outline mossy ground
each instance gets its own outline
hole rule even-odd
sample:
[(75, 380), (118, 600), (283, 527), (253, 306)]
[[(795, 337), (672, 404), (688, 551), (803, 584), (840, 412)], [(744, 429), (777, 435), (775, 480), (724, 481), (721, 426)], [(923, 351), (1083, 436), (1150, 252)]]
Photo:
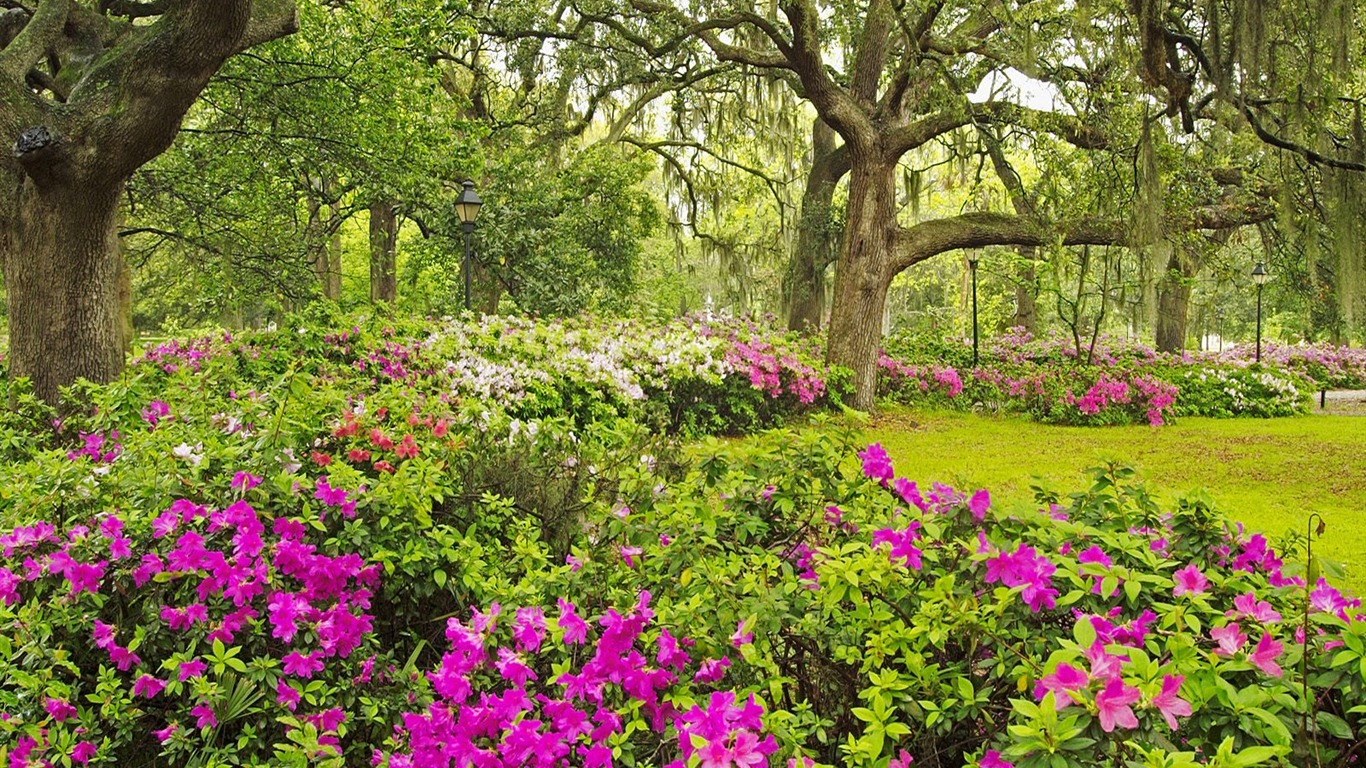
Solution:
[(1160, 501), (1186, 491), (1203, 488), (1230, 519), (1244, 523), (1250, 529), (1278, 537), (1291, 530), (1303, 533), (1310, 513), (1317, 512), (1326, 520), (1327, 531), (1315, 544), (1316, 554), (1346, 567), (1345, 584), (1359, 594), (1366, 594), (1366, 417), (1323, 415), (1271, 420), (1188, 418), (1164, 427), (1069, 427), (1044, 425), (1018, 418), (959, 413), (890, 409), (876, 415), (866, 430), (870, 442), (881, 441), (895, 461), (898, 473), (920, 482), (943, 481), (959, 487), (988, 487), (999, 504), (1026, 504), (1032, 501), (1031, 484), (1039, 482), (1066, 493), (1084, 487), (1086, 469), (1112, 458), (1134, 467)]

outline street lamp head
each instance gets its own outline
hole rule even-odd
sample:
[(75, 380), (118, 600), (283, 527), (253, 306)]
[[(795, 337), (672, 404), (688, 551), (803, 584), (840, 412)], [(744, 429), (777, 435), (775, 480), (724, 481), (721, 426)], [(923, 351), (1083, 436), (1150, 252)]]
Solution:
[(977, 267), (980, 259), (980, 252), (976, 250), (970, 250), (967, 256), (967, 260), (970, 267), (974, 269)]
[(1251, 274), (1254, 283), (1259, 286), (1263, 285), (1269, 280), (1269, 275), (1265, 267), (1263, 262), (1259, 261), (1254, 268)]
[(475, 191), (473, 181), (465, 181), (461, 192), (455, 202), (456, 213), (463, 226), (468, 230), (472, 228), (482, 205), (482, 201)]

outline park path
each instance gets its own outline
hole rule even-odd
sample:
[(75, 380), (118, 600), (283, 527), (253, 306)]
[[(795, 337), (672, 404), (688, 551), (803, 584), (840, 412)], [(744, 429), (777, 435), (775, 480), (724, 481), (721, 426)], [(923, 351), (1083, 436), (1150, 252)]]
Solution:
[(1321, 410), (1315, 407), (1313, 411), (1337, 415), (1351, 415), (1366, 416), (1366, 390), (1334, 390), (1326, 392), (1325, 407)]

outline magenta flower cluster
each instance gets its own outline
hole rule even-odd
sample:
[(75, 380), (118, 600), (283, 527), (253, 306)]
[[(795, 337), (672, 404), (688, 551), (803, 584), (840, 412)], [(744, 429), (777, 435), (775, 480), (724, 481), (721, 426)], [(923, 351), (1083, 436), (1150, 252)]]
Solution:
[[(114, 513), (101, 515), (86, 525), (71, 525), (64, 531), (45, 521), (23, 526), (0, 536), (0, 600), (13, 607), (46, 594), (71, 603), (88, 597), (89, 643), (119, 675), (119, 681), (136, 700), (167, 696), (167, 687), (205, 677), (210, 665), (194, 651), (207, 647), (253, 649), (257, 660), (278, 665), (277, 703), (292, 712), (300, 701), (299, 689), (289, 679), (308, 679), (322, 671), (330, 660), (348, 658), (368, 640), (372, 629), (370, 602), (381, 572), (356, 554), (326, 555), (306, 539), (307, 525), (291, 518), (265, 519), (243, 498), (218, 510), (181, 498), (152, 519), (149, 539), (129, 536), (125, 520)], [(136, 617), (101, 615), (108, 596), (149, 589), (155, 580), (158, 594), (180, 594), (178, 601), (158, 606), (151, 624), (137, 622)], [(21, 742), (10, 752), (12, 765), (51, 765), (58, 740)], [(225, 701), (193, 698), (189, 710), (195, 730), (217, 728)], [(53, 724), (73, 718), (77, 699), (49, 698), (43, 712)], [(163, 741), (186, 737), (188, 723), (172, 722), (149, 727)], [(334, 491), (324, 503), (335, 507), (353, 503), (345, 491)], [(96, 754), (79, 744), (65, 755), (82, 763)], [(261, 481), (247, 473), (239, 473), (233, 482), (243, 491)], [(36, 721), (36, 714), (5, 713), (13, 725)], [(336, 714), (306, 714), (335, 731)], [(276, 641), (269, 650), (258, 641), (267, 634)], [(182, 649), (165, 660), (159, 656), (170, 648)], [(182, 696), (193, 690), (183, 685), (176, 689)]]
[[(673, 733), (679, 757), (667, 766), (682, 768), (695, 758), (710, 768), (758, 768), (778, 746), (762, 727), (763, 708), (752, 695), (742, 702), (732, 692), (718, 691), (683, 711), (673, 705), (678, 693), (694, 683), (714, 683), (723, 675), (729, 659), (706, 659), (695, 665), (689, 650), (694, 642), (652, 625), (651, 594), (643, 591), (633, 609), (623, 613), (611, 608), (598, 617), (584, 618), (573, 603), (560, 598), (553, 619), (540, 607), (523, 607), (507, 615), (496, 602), (486, 611), (476, 611), (467, 623), (451, 618), (445, 631), (449, 646), (438, 667), (427, 674), (436, 696), (424, 710), (404, 714), (390, 750), (375, 750), (373, 764), (393, 768), (452, 766), (559, 766), (571, 761), (586, 768), (608, 768), (614, 764), (611, 740), (627, 735), (627, 723), (638, 710), (662, 741)], [(571, 662), (561, 665), (550, 663), (561, 658)], [(545, 669), (558, 670), (542, 678)]]
[[(747, 340), (733, 339), (726, 351), (725, 358), (730, 365), (748, 377), (752, 387), (763, 391), (773, 398), (781, 397), (785, 392), (795, 396), (800, 404), (812, 404), (825, 393), (825, 383), (822, 373), (804, 362), (794, 354), (780, 352), (771, 342), (762, 338), (755, 337)], [(786, 388), (782, 381), (787, 378)]]
[(1148, 422), (1155, 427), (1164, 424), (1164, 414), (1176, 401), (1177, 387), (1145, 375), (1133, 376), (1126, 380), (1108, 372), (1101, 375), (1093, 385), (1080, 397), (1067, 390), (1063, 401), (1085, 415), (1095, 415), (1110, 407), (1128, 405), (1134, 402), (1142, 402), (1146, 408)]

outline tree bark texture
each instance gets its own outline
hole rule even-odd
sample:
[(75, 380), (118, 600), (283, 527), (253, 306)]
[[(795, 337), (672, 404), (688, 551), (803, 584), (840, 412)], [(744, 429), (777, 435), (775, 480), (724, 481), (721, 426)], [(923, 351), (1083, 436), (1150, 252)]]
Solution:
[(1021, 258), (1024, 262), (1018, 274), (1015, 288), (1016, 306), (1012, 323), (1014, 327), (1021, 328), (1032, 334), (1037, 333), (1037, 300), (1039, 291), (1038, 276), (1033, 264), (1036, 257), (1036, 248), (1025, 246), (1018, 249)]
[(393, 304), (396, 300), (396, 252), (398, 229), (395, 206), (392, 201), (380, 200), (370, 206), (369, 236), (370, 248), (370, 298), (372, 302)]
[(30, 378), (38, 397), (57, 405), (61, 388), (81, 378), (103, 383), (117, 378), (123, 367), (129, 334), (121, 320), (120, 306), (131, 302), (115, 231), (124, 187), (131, 174), (170, 147), (188, 110), (227, 58), (254, 45), (295, 32), (299, 17), (291, 0), (179, 0), (169, 3), (89, 4), (63, 0), (40, 0), (23, 5), (11, 4), (7, 16), (18, 20), (18, 31), (0, 49), (0, 140), (14, 149), (0, 157), (0, 178), (12, 192), (0, 197), (0, 264), (4, 271), (10, 330), (9, 376)]
[(125, 361), (119, 309), (119, 275), (122, 265), (115, 229), (123, 184), (87, 184), (75, 180), (42, 190), (30, 181), (18, 189), (14, 221), (9, 222), (3, 257), (10, 327), (9, 360), (11, 377), (30, 377), (36, 394), (46, 402), (58, 403), (60, 388), (82, 378), (103, 383), (117, 378)]
[(795, 250), (790, 258), (784, 275), (783, 292), (788, 328), (795, 331), (816, 331), (822, 326), (825, 312), (826, 272), (836, 255), (839, 240), (830, 215), (836, 186), (848, 169), (845, 153), (837, 150), (834, 131), (818, 118), (813, 124), (812, 137), (813, 157), (803, 196)]
[(895, 273), (891, 269), (893, 237), (896, 226), (896, 160), (878, 156), (871, 158), (856, 158), (850, 170), (848, 214), (844, 241), (836, 272), (826, 361), (850, 368), (854, 376), (855, 394), (851, 406), (863, 410), (872, 410), (876, 394), (877, 358), (882, 338), (882, 323), (888, 288)]
[(1166, 272), (1157, 289), (1156, 347), (1158, 351), (1178, 353), (1184, 350), (1189, 329), (1189, 303), (1192, 290), (1192, 282), (1199, 270), (1197, 260), (1182, 253), (1181, 249), (1174, 248), (1169, 259)]

